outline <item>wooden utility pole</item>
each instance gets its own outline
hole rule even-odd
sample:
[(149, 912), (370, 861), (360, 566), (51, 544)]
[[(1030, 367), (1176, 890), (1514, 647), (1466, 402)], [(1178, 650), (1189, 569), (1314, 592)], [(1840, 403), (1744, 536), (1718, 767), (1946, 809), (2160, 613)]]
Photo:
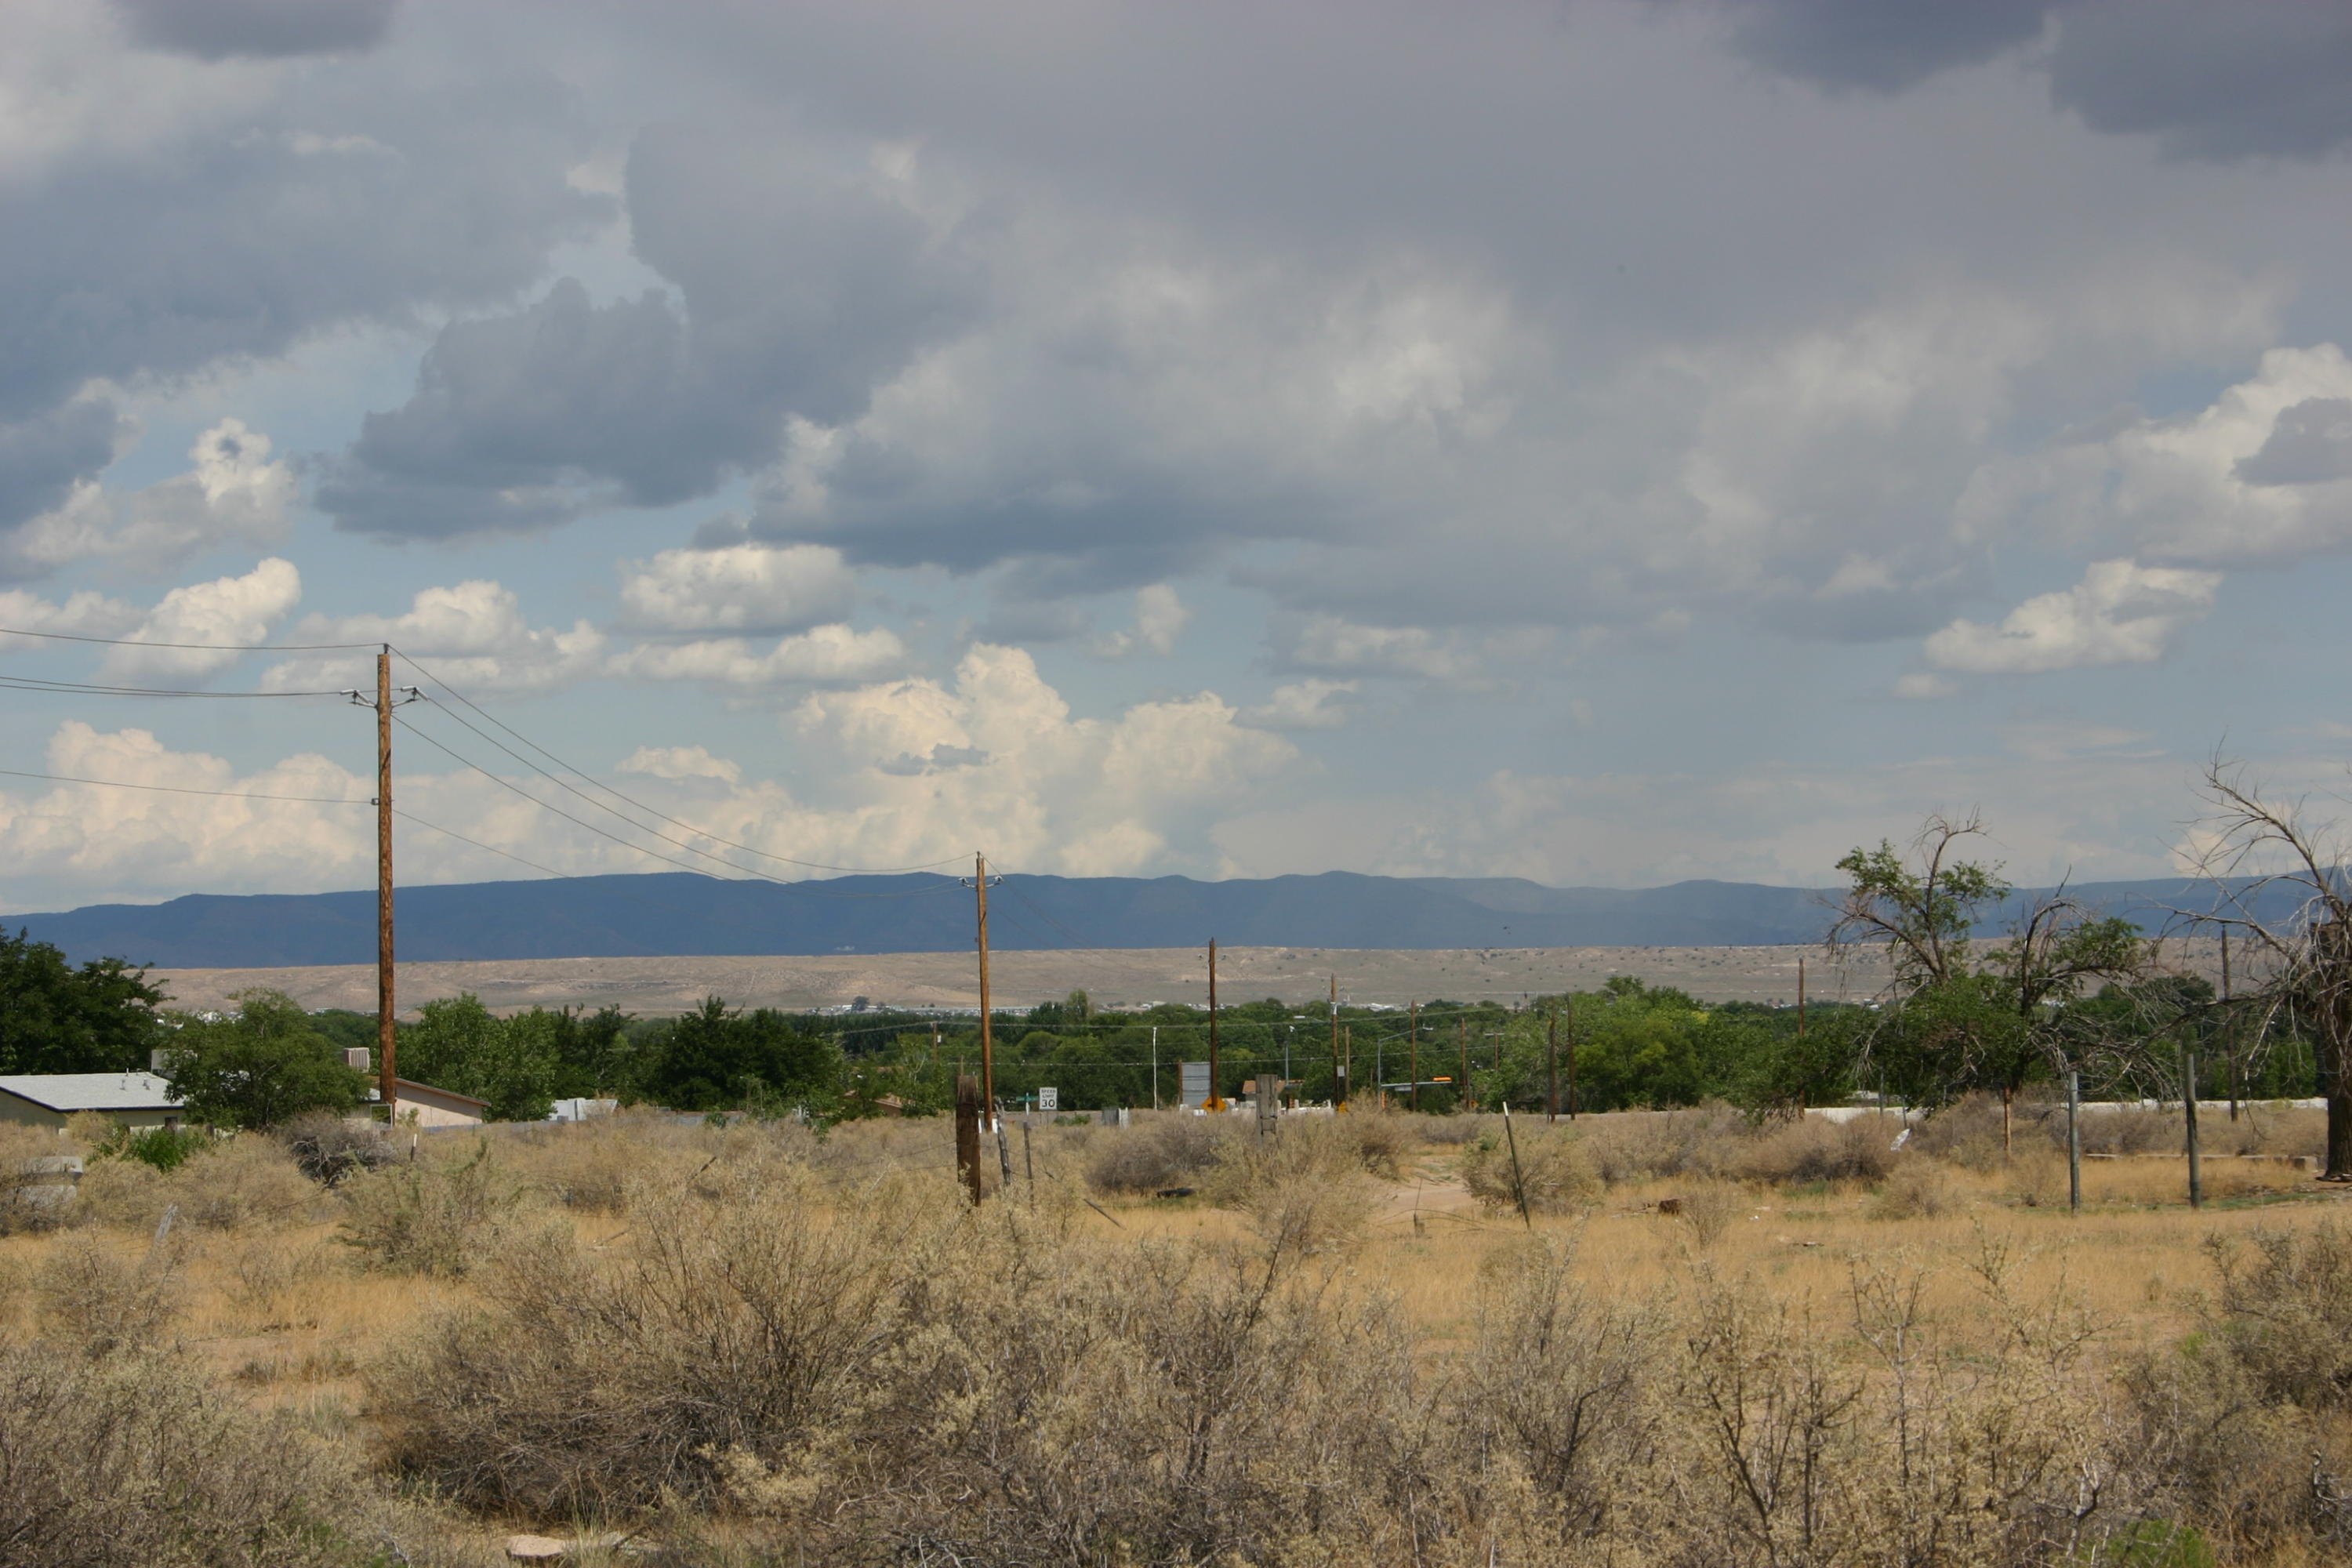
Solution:
[(379, 1097), (385, 1109), (388, 1126), (397, 1122), (393, 841), (391, 651), (388, 643), (382, 647), (377, 659), (376, 710), (378, 750), (378, 1035)]
[(1576, 1050), (1573, 1030), (1573, 1005), (1571, 1000), (1566, 1004), (1567, 1018), (1569, 1029), (1568, 1067), (1568, 1107), (1570, 1121), (1576, 1121), (1579, 1110), (1576, 1068)]
[(1208, 945), (1209, 1054), (1210, 1079), (1209, 1093), (1202, 1109), (1212, 1113), (1220, 1112), (1227, 1109), (1219, 1090), (1219, 1016), (1216, 971), (1217, 943), (1213, 937)]
[(1421, 1109), (1419, 1093), (1420, 1084), (1418, 1070), (1418, 1001), (1409, 1004), (1409, 1055), (1410, 1108), (1417, 1112)]
[(1348, 1099), (1348, 1073), (1341, 1048), (1339, 1013), (1337, 996), (1337, 980), (1335, 972), (1330, 977), (1329, 1021), (1330, 1025), (1332, 1062), (1335, 1069), (1334, 1094), (1335, 1108), (1344, 1106)]
[(1806, 978), (1806, 960), (1801, 955), (1798, 962), (1797, 999), (1797, 1037), (1802, 1039), (1806, 1033), (1806, 1008), (1807, 999)]
[(1548, 1121), (1556, 1121), (1559, 1115), (1558, 1048), (1559, 1009), (1556, 1004), (1551, 1011), (1548, 1038), (1548, 1075), (1547, 1094)]
[(1465, 1016), (1458, 1019), (1458, 1029), (1461, 1080), (1456, 1101), (1465, 1106), (1472, 1104), (1475, 1098), (1471, 1093), (1470, 1060), (1467, 1041), (1467, 1021)]
[[(995, 1100), (992, 1086), (992, 1047), (986, 890), (988, 883), (984, 853), (975, 852), (975, 887), (977, 905), (976, 931), (979, 994), (982, 1069), (979, 1089), (985, 1115), (993, 1122)], [(977, 1150), (973, 1159), (976, 1183)]]

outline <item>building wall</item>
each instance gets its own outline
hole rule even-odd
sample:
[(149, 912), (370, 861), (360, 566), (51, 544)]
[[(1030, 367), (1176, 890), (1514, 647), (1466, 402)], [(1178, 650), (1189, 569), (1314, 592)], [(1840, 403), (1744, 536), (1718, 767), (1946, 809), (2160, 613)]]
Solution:
[[(0, 1090), (0, 1122), (61, 1130), (67, 1123), (66, 1114), (27, 1100), (5, 1090)], [(180, 1124), (183, 1113), (175, 1107), (130, 1110), (110, 1110), (98, 1112), (126, 1127), (140, 1129)]]
[(404, 1090), (395, 1105), (400, 1125), (431, 1128), (479, 1126), (484, 1120), (476, 1107), (461, 1101), (445, 1101), (430, 1096)]

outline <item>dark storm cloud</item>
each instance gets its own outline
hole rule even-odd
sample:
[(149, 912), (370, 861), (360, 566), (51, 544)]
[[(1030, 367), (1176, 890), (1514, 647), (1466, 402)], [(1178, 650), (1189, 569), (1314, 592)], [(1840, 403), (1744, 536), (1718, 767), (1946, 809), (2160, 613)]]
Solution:
[(2052, 64), (2053, 97), (2102, 132), (2155, 133), (2168, 152), (2179, 156), (2220, 159), (2262, 156), (2318, 157), (2352, 142), (2352, 6), (2318, 0), (2235, 0), (2225, 6), (2200, 0), (2094, 0), (2064, 8)]
[(2312, 398), (2283, 409), (2262, 449), (2235, 465), (2236, 475), (2251, 483), (2267, 485), (2303, 485), (2352, 478), (2352, 398)]
[(610, 205), (570, 188), (564, 175), (579, 149), (571, 94), (544, 76), (511, 76), (404, 95), (327, 71), (244, 122), (215, 126), (136, 155), (68, 160), (0, 193), (0, 386), (8, 455), (0, 467), (0, 527), (54, 503), (74, 479), (95, 476), (111, 457), (113, 412), (81, 396), (93, 377), (135, 385), (166, 383), (222, 363), (278, 355), (320, 331), (359, 321), (404, 321), (420, 310), (506, 297), (540, 269), (549, 243), (602, 219)]
[(2304, 0), (1984, 0), (1892, 4), (1885, 0), (1763, 0), (1733, 7), (1735, 46), (1743, 56), (1782, 75), (1828, 87), (1896, 92), (1948, 68), (1983, 63), (2038, 37), (2052, 16), (2058, 24), (2048, 60), (2053, 100), (2102, 133), (2153, 133), (2173, 156), (2209, 159), (2322, 156), (2352, 139), (2352, 6)]
[[(667, 126), (640, 135), (629, 161), (627, 192), (637, 254), (677, 287), (680, 305), (657, 293), (598, 307), (573, 280), (517, 314), (451, 324), (425, 355), (415, 395), (401, 408), (373, 415), (319, 498), (346, 529), (444, 535), (484, 528), (537, 526), (610, 500), (660, 506), (709, 491), (729, 471), (772, 458), (790, 416), (832, 423), (856, 415), (875, 382), (899, 368), (922, 343), (968, 319), (979, 301), (975, 279), (913, 213), (861, 183), (803, 175), (755, 135)], [(536, 493), (537, 503), (510, 508), (499, 496), (520, 489)], [(439, 494), (447, 505), (419, 510), (425, 494)]]
[(399, 0), (114, 0), (131, 21), (135, 37), (147, 46), (213, 61), (237, 56), (276, 58), (365, 49), (382, 39)]
[(1982, 63), (2041, 34), (2052, 0), (1767, 0), (1740, 6), (1736, 45), (1745, 57), (1782, 74), (1828, 86), (1895, 92), (1952, 67)]
[(0, 422), (0, 529), (7, 528), (55, 507), (63, 500), (76, 480), (100, 471), (109, 463), (123, 423), (114, 405), (105, 400), (89, 399), (41, 413), (21, 422)]

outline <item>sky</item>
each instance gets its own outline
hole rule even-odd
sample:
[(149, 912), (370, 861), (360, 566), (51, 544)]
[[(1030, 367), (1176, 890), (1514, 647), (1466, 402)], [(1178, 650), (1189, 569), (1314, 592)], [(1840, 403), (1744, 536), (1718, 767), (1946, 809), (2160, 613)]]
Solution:
[(2201, 843), (2197, 778), (2217, 755), (2332, 817), (2352, 759), (2352, 8), (2323, 0), (1297, 1), (606, 0), (10, 0), (0, 31), (0, 679), (244, 695), (193, 698), (0, 686), (0, 910), (369, 886), (374, 875), (373, 717), (335, 692), (373, 681), (372, 643), (400, 650), (396, 863), (407, 882), (693, 868), (792, 879), (988, 856), (1004, 871), (1223, 878), (1339, 870), (1636, 887), (1700, 877), (1819, 886), (1848, 848), (1973, 810), (2013, 879), (2161, 877)]

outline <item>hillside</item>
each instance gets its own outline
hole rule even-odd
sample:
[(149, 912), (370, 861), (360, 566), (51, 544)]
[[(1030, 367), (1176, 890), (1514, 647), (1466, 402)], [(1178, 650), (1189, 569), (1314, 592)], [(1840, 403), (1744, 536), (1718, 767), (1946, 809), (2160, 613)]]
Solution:
[[(1388, 878), (1334, 872), (1260, 879), (1007, 877), (991, 894), (991, 942), (999, 951), (1189, 948), (1213, 937), (1232, 946), (1406, 950), (1515, 948), (1768, 946), (1818, 942), (1831, 917), (1822, 890), (1696, 879), (1651, 889), (1558, 889), (1518, 879)], [(409, 962), (687, 956), (866, 954), (968, 952), (973, 942), (972, 897), (956, 878), (922, 874), (781, 884), (667, 873), (402, 888), (397, 904), (400, 956)], [(152, 906), (109, 905), (5, 918), (79, 961), (110, 955), (173, 969), (296, 967), (372, 963), (375, 938), (374, 895), (366, 890), (301, 895), (190, 895)], [(2160, 930), (2171, 908), (2210, 894), (2178, 879), (2079, 885), (2072, 891), (2089, 904)]]

